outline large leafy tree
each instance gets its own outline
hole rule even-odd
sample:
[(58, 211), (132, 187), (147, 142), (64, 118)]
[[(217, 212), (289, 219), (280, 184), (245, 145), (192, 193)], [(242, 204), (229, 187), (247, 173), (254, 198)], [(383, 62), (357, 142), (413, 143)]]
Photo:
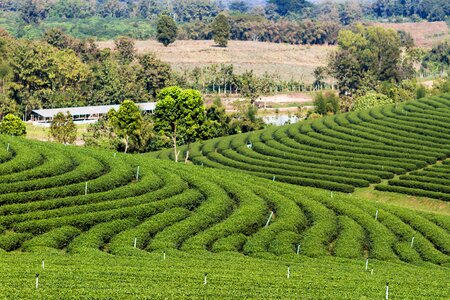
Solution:
[(11, 62), (11, 82), (9, 86), (9, 90), (11, 98), (16, 101), (26, 114), (33, 108), (40, 107), (57, 107), (80, 104), (83, 105), (83, 96), (86, 92), (84, 85), (87, 81), (90, 74), (89, 68), (83, 63), (73, 50), (69, 49), (59, 50), (45, 43), (33, 42), (20, 42), (14, 47)]
[(60, 112), (56, 115), (55, 115), (51, 124), (49, 134), (51, 138), (61, 143), (66, 144), (72, 144), (75, 142), (77, 134), (77, 130), (76, 126), (71, 115), (68, 111), (66, 115)]
[(64, 33), (62, 29), (56, 28), (53, 28), (46, 30), (44, 34), (44, 40), (49, 44), (59, 49), (65, 49), (70, 47), (73, 42), (73, 38), (70, 36)]
[(124, 64), (128, 64), (132, 62), (135, 56), (135, 47), (134, 49), (135, 44), (133, 40), (127, 37), (121, 37), (116, 40), (115, 41), (115, 45), (116, 49), (118, 52), (120, 61)]
[(91, 84), (92, 86), (91, 90), (92, 94), (89, 100), (89, 104), (94, 105), (118, 104), (122, 102), (126, 99), (126, 95), (123, 74), (121, 71), (121, 67), (118, 62), (111, 57), (109, 56), (91, 65), (93, 79)]
[(26, 135), (26, 126), (24, 122), (18, 117), (11, 114), (9, 114), (5, 116), (5, 117), (0, 123), (0, 134), (12, 135), (17, 136), (21, 136)]
[(336, 53), (331, 56), (328, 66), (331, 74), (337, 79), (341, 95), (346, 95), (351, 96), (358, 90), (362, 88), (367, 89), (374, 89), (380, 82), (387, 81), (393, 81), (397, 82), (412, 76), (411, 72), (404, 72), (409, 69), (407, 65), (411, 62), (407, 59), (401, 59), (402, 52), (400, 39), (397, 33), (391, 29), (386, 29), (379, 27), (369, 27), (357, 26), (355, 30), (344, 30), (339, 33), (338, 42), (339, 47)]
[(158, 100), (154, 116), (156, 133), (169, 137), (174, 148), (175, 160), (178, 163), (179, 152), (176, 147), (181, 144), (191, 143), (206, 137), (209, 135), (209, 131), (203, 99), (199, 91), (188, 89), (184, 90), (178, 87), (169, 87), (162, 90), (158, 95)]
[(228, 41), (230, 37), (230, 29), (231, 29), (229, 24), (228, 19), (224, 14), (219, 14), (214, 20), (212, 24), (212, 29), (214, 40), (218, 45), (222, 47), (226, 47), (228, 43)]
[(139, 57), (139, 62), (141, 67), (138, 71), (137, 75), (139, 80), (144, 84), (145, 89), (151, 97), (155, 98), (160, 90), (165, 87), (170, 85), (170, 83), (172, 80), (172, 71), (170, 65), (159, 60), (153, 53), (148, 53)]
[(422, 61), (422, 68), (427, 69), (433, 71), (438, 71), (442, 72), (445, 70), (450, 68), (450, 46), (448, 42), (440, 43), (431, 49), (424, 57)]
[(127, 153), (130, 145), (130, 140), (137, 140), (139, 137), (143, 122), (143, 118), (139, 109), (133, 101), (129, 100), (125, 100), (120, 106), (118, 110), (111, 109), (108, 113), (108, 119), (113, 129), (115, 134), (123, 141), (124, 147), (124, 152)]
[(339, 110), (339, 97), (335, 94), (332, 92), (328, 92), (326, 93), (320, 93), (316, 94), (314, 98), (314, 102), (315, 112), (322, 115), (326, 115), (330, 113), (333, 114), (337, 113)]
[(157, 40), (167, 47), (167, 46), (175, 41), (177, 36), (178, 29), (176, 24), (172, 17), (169, 16), (165, 14), (161, 15), (163, 16), (160, 16), (157, 22)]
[(255, 102), (260, 95), (261, 94), (261, 90), (259, 85), (258, 78), (254, 74), (252, 69), (251, 71), (247, 71), (242, 74), (239, 78), (239, 83), (238, 81), (239, 89), (241, 95), (250, 100), (252, 104)]

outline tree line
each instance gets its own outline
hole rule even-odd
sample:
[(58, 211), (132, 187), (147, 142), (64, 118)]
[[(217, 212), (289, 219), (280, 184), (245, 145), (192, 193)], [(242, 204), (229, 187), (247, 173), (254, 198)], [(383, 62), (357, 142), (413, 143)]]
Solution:
[(282, 17), (297, 18), (312, 18), (323, 17), (327, 12), (336, 15), (334, 19), (343, 21), (350, 16), (358, 14), (367, 16), (382, 17), (400, 16), (409, 17), (414, 16), (418, 18), (432, 20), (445, 20), (450, 11), (450, 4), (444, 0), (382, 0), (368, 1), (362, 0), (332, 1), (323, 1), (319, 3), (303, 0), (269, 0), (265, 3), (253, 4), (254, 1), (247, 1), (237, 0), (225, 2), (217, 0), (186, 0), (180, 1), (168, 0), (21, 0), (17, 1), (7, 0), (1, 0), (0, 6), (2, 10), (18, 11), (25, 22), (37, 22), (46, 18), (84, 18), (96, 16), (104, 17), (156, 19), (162, 12), (167, 11), (180, 23), (190, 22), (196, 20), (206, 21), (212, 19), (222, 11), (227, 10), (238, 13), (257, 14), (263, 13), (270, 19)]
[[(327, 67), (315, 69), (316, 82), (328, 75), (335, 79), (338, 91), (339, 98), (333, 93), (317, 94), (315, 101), (316, 112), (322, 115), (337, 113), (341, 111), (358, 110), (364, 110), (375, 106), (423, 98), (428, 94), (438, 94), (450, 91), (450, 78), (448, 74), (450, 67), (450, 48), (448, 42), (438, 44), (428, 52), (421, 49), (414, 48), (411, 43), (407, 43), (397, 31), (380, 27), (358, 25), (346, 30), (340, 31), (337, 40), (338, 50), (329, 56)], [(424, 72), (424, 70), (436, 70), (440, 72), (441, 78), (437, 80), (432, 88), (427, 88), (417, 80), (417, 72)], [(418, 71), (416, 65), (421, 65)]]
[[(212, 39), (212, 23), (219, 14), (224, 13), (228, 15), (232, 40), (254, 40), (274, 42), (284, 42), (294, 44), (335, 44), (339, 29), (361, 21), (377, 19), (392, 21), (417, 21), (425, 19), (431, 21), (446, 20), (450, 13), (450, 4), (444, 0), (411, 0), (407, 1), (393, 0), (378, 0), (374, 1), (356, 0), (348, 0), (340, 2), (328, 1), (313, 3), (303, 0), (269, 0), (266, 4), (252, 5), (252, 1), (188, 0), (178, 1), (168, 0), (23, 0), (16, 1), (0, 0), (0, 8), (4, 13), (5, 19), (0, 22), (17, 36), (32, 38), (39, 34), (37, 29), (43, 34), (48, 27), (64, 27), (72, 34), (80, 36), (94, 36), (99, 39), (106, 39), (126, 33), (120, 28), (126, 27), (128, 36), (144, 39), (155, 37), (158, 18), (166, 12), (180, 27), (178, 39)], [(121, 20), (130, 20), (126, 24)], [(86, 20), (79, 23), (75, 20)]]

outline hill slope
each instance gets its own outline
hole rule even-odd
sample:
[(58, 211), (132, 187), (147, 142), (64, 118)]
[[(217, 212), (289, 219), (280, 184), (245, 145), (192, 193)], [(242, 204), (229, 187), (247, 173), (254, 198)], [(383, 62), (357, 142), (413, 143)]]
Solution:
[[(7, 298), (74, 298), (82, 296), (96, 298), (112, 297), (191, 298), (199, 297), (222, 298), (327, 298), (334, 297), (357, 298), (378, 298), (384, 295), (384, 283), (389, 280), (393, 293), (400, 298), (437, 298), (446, 296), (448, 266), (450, 262), (450, 220), (448, 216), (414, 211), (387, 205), (369, 203), (350, 195), (280, 183), (240, 173), (197, 166), (176, 164), (139, 155), (124, 155), (106, 151), (34, 142), (18, 138), (0, 137), (0, 248), (8, 252), (0, 254), (1, 296)], [(33, 280), (36, 272), (40, 273), (40, 289), (36, 291)], [(365, 258), (369, 258), (368, 272), (365, 272)], [(288, 264), (292, 277), (286, 279)], [(45, 259), (45, 270), (41, 266), (41, 259)], [(208, 273), (205, 287), (203, 273)], [(424, 290), (419, 282), (428, 286)]]
[[(160, 59), (168, 63), (176, 70), (181, 71), (185, 69), (191, 70), (196, 67), (204, 67), (213, 64), (233, 64), (236, 71), (239, 73), (249, 70), (253, 70), (257, 75), (263, 75), (266, 71), (270, 74), (278, 74), (283, 80), (289, 80), (293, 78), (299, 81), (303, 80), (306, 83), (312, 83), (314, 79), (313, 72), (316, 67), (325, 64), (328, 54), (335, 48), (330, 46), (309, 46), (268, 43), (245, 41), (230, 41), (227, 48), (215, 47), (214, 41), (203, 41), (181, 40), (177, 41), (173, 44), (166, 47), (156, 41), (149, 40), (147, 41), (135, 41), (135, 47), (138, 53), (155, 52)], [(114, 41), (108, 41), (106, 42), (98, 42), (99, 48), (114, 48)]]
[[(299, 185), (310, 186), (351, 193), (357, 188), (377, 184), (401, 174), (421, 169), (449, 157), (450, 153), (450, 94), (435, 97), (375, 108), (369, 111), (355, 112), (337, 115), (280, 127), (271, 127), (262, 131), (239, 135), (192, 144), (189, 149), (189, 158), (196, 164), (231, 170), (238, 170), (265, 178)], [(377, 189), (407, 193), (450, 201), (450, 191), (447, 186), (450, 174), (446, 161), (441, 168), (441, 176), (434, 175), (442, 180), (432, 180), (417, 177), (422, 173), (411, 173), (414, 177), (400, 177), (402, 180), (390, 180), (388, 185), (376, 185)], [(172, 149), (153, 154), (160, 158), (172, 158)], [(185, 147), (180, 149), (185, 156), (188, 149)], [(422, 192), (416, 192), (414, 188), (419, 188)]]

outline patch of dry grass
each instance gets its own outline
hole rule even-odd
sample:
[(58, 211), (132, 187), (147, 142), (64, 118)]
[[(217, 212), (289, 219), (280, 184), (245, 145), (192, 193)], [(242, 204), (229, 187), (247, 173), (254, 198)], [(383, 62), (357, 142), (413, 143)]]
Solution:
[(450, 31), (448, 26), (446, 22), (425, 22), (411, 23), (373, 23), (372, 25), (380, 26), (387, 28), (392, 28), (398, 30), (403, 30), (411, 34), (415, 42), (416, 46), (421, 47), (426, 47), (430, 48), (438, 42), (444, 40), (450, 40)]
[[(261, 75), (267, 72), (273, 74), (278, 74), (285, 80), (293, 79), (310, 83), (314, 80), (313, 75), (313, 70), (318, 66), (323, 66), (326, 62), (328, 54), (335, 48), (330, 46), (310, 46), (269, 43), (246, 41), (230, 41), (227, 48), (216, 47), (214, 41), (204, 41), (180, 40), (166, 47), (154, 40), (149, 40), (145, 41), (135, 41), (135, 47), (138, 53), (155, 52), (161, 60), (170, 63), (175, 70), (193, 69), (195, 67), (201, 67), (213, 64), (233, 64), (237, 73), (241, 73), (247, 70), (253, 70), (257, 75)], [(107, 41), (105, 42), (98, 42), (99, 48), (114, 48), (114, 41)]]
[(445, 201), (423, 197), (419, 197), (408, 195), (374, 190), (373, 187), (358, 189), (354, 192), (355, 197), (356, 196), (370, 201), (383, 203), (390, 204), (411, 209), (442, 214), (446, 215), (450, 215), (450, 203)]

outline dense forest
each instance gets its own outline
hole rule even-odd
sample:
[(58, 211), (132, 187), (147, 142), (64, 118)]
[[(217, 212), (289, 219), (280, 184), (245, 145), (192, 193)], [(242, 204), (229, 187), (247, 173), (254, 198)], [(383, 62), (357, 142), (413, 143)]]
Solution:
[(231, 38), (237, 40), (254, 40), (274, 42), (286, 42), (296, 44), (335, 44), (338, 30), (353, 23), (368, 20), (384, 20), (394, 22), (428, 20), (433, 21), (446, 20), (450, 14), (450, 3), (444, 0), (412, 0), (406, 1), (378, 0), (374, 1), (352, 0), (335, 2), (329, 1), (314, 3), (304, 0), (285, 0), (251, 1), (233, 0), (229, 1), (217, 0), (188, 0), (178, 1), (156, 0), (21, 0), (0, 0), (0, 8), (2, 15), (0, 26), (8, 30), (14, 37), (40, 38), (48, 28), (62, 28), (72, 35), (79, 38), (94, 37), (98, 39), (113, 39), (123, 35), (139, 39), (145, 39), (155, 37), (156, 18), (163, 13), (169, 13), (180, 26), (179, 39), (211, 39), (211, 23), (218, 14), (225, 11), (230, 16)]

